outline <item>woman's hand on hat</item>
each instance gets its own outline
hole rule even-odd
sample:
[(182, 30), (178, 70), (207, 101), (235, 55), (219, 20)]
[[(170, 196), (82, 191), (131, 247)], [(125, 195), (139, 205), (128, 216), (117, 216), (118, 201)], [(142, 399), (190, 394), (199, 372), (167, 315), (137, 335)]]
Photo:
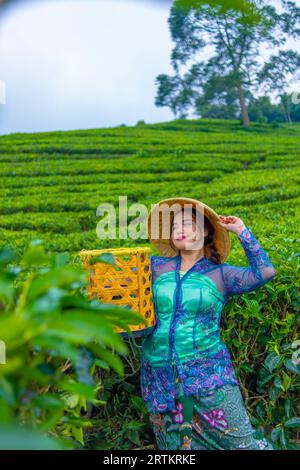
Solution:
[(237, 234), (238, 236), (246, 227), (246, 226), (243, 221), (239, 218), (235, 216), (224, 216), (220, 215), (218, 223), (224, 228), (229, 231)]

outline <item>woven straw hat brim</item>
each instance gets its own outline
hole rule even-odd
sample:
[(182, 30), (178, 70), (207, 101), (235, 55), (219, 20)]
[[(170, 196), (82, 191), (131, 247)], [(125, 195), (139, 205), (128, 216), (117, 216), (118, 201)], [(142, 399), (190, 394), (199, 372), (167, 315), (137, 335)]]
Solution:
[[(148, 217), (148, 236), (150, 241), (157, 249), (161, 256), (173, 257), (179, 254), (178, 250), (174, 250), (171, 244), (171, 238), (162, 238), (162, 223), (163, 217), (163, 213), (170, 210), (169, 207), (179, 203), (178, 210), (176, 205), (174, 208), (174, 215), (185, 204), (192, 204), (188, 207), (194, 207), (207, 217), (211, 223), (214, 229), (214, 244), (220, 256), (221, 263), (223, 263), (230, 253), (230, 239), (228, 231), (216, 222), (220, 220), (220, 219), (217, 213), (211, 208), (202, 202), (196, 199), (179, 197), (164, 199), (157, 203), (152, 209)], [(151, 226), (159, 219), (159, 238), (152, 238)], [(206, 251), (206, 247), (204, 247), (205, 252), (205, 256), (209, 256), (209, 252)]]

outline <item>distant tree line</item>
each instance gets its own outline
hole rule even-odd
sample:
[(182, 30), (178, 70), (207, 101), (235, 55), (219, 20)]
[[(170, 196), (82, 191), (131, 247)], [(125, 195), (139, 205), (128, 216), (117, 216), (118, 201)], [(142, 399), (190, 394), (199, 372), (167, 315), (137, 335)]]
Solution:
[[(247, 102), (248, 113), (250, 121), (264, 123), (285, 123), (300, 122), (300, 92), (299, 95), (299, 104), (293, 103), (291, 94), (284, 93), (279, 103), (272, 103), (272, 102), (269, 96), (262, 96), (256, 99), (249, 91), (245, 95)], [(202, 118), (234, 119), (238, 119), (242, 120), (239, 104), (236, 98), (228, 95), (225, 100), (220, 99), (216, 104), (204, 96), (199, 100), (198, 106), (199, 114)]]

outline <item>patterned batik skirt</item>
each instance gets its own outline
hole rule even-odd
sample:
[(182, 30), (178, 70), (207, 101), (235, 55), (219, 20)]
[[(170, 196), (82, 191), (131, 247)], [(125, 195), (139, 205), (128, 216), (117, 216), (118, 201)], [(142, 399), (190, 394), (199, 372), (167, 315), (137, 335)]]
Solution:
[(150, 420), (158, 448), (164, 450), (275, 450), (271, 442), (267, 441), (264, 436), (259, 436), (257, 431), (252, 427), (239, 386), (235, 384), (227, 384), (210, 391), (204, 396), (188, 396), (184, 394), (176, 366), (173, 364), (173, 374), (175, 386), (175, 410), (162, 413), (149, 413)]

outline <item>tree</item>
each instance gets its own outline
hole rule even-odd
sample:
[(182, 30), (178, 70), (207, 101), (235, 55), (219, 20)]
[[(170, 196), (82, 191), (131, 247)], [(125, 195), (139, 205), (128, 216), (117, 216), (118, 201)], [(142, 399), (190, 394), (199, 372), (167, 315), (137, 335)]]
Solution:
[[(246, 98), (255, 93), (266, 77), (262, 71), (268, 64), (263, 64), (261, 53), (264, 47), (279, 48), (284, 45), (289, 37), (298, 38), (300, 34), (300, 9), (291, 1), (281, 0), (282, 11), (278, 12), (275, 6), (267, 0), (256, 0), (245, 2), (237, 2), (201, 0), (175, 0), (171, 8), (168, 21), (171, 36), (175, 44), (171, 54), (171, 63), (175, 72), (173, 78), (163, 73), (157, 77), (158, 90), (156, 106), (169, 106), (178, 113), (184, 114), (191, 105), (201, 117), (207, 109), (206, 99), (208, 87), (210, 89), (209, 98), (212, 102), (220, 97), (220, 87), (223, 86), (222, 99), (228, 99), (233, 106), (232, 92), (234, 92), (244, 126), (250, 123)], [(289, 74), (296, 71), (295, 65), (298, 55), (296, 51), (291, 50), (284, 53), (295, 58), (287, 63)], [(277, 81), (278, 92), (283, 93), (284, 82)], [(180, 66), (190, 67), (181, 77)], [(283, 51), (279, 49), (278, 58), (282, 57)], [(273, 55), (270, 61), (271, 65), (277, 56)], [(200, 55), (209, 58), (204, 60)], [(228, 93), (228, 98), (223, 98)]]
[(279, 97), (283, 113), (287, 122), (292, 123), (291, 114), (291, 101), (284, 91), (297, 72), (300, 68), (300, 56), (297, 52), (290, 50), (285, 51), (279, 51), (278, 55), (272, 55), (268, 63), (267, 62), (258, 74), (259, 81), (262, 82), (265, 89), (270, 92), (275, 92), (277, 98)]
[(186, 107), (191, 101), (193, 94), (192, 90), (187, 88), (185, 84), (186, 80), (177, 75), (174, 77), (168, 77), (165, 75), (159, 75), (157, 78), (157, 82), (159, 83), (159, 87), (158, 94), (155, 100), (155, 104), (158, 106), (167, 106), (171, 109), (175, 116), (181, 118), (185, 118), (187, 115), (185, 111)]
[(256, 99), (250, 100), (248, 108), (250, 120), (263, 123), (284, 122), (284, 117), (282, 111), (277, 104), (272, 103), (269, 96), (263, 96)]
[(239, 118), (239, 106), (238, 99), (233, 81), (231, 79), (230, 75), (226, 76), (220, 76), (215, 74), (210, 77), (203, 86), (203, 91), (201, 95), (195, 98), (195, 107), (196, 113), (200, 115), (204, 118), (235, 119)]

